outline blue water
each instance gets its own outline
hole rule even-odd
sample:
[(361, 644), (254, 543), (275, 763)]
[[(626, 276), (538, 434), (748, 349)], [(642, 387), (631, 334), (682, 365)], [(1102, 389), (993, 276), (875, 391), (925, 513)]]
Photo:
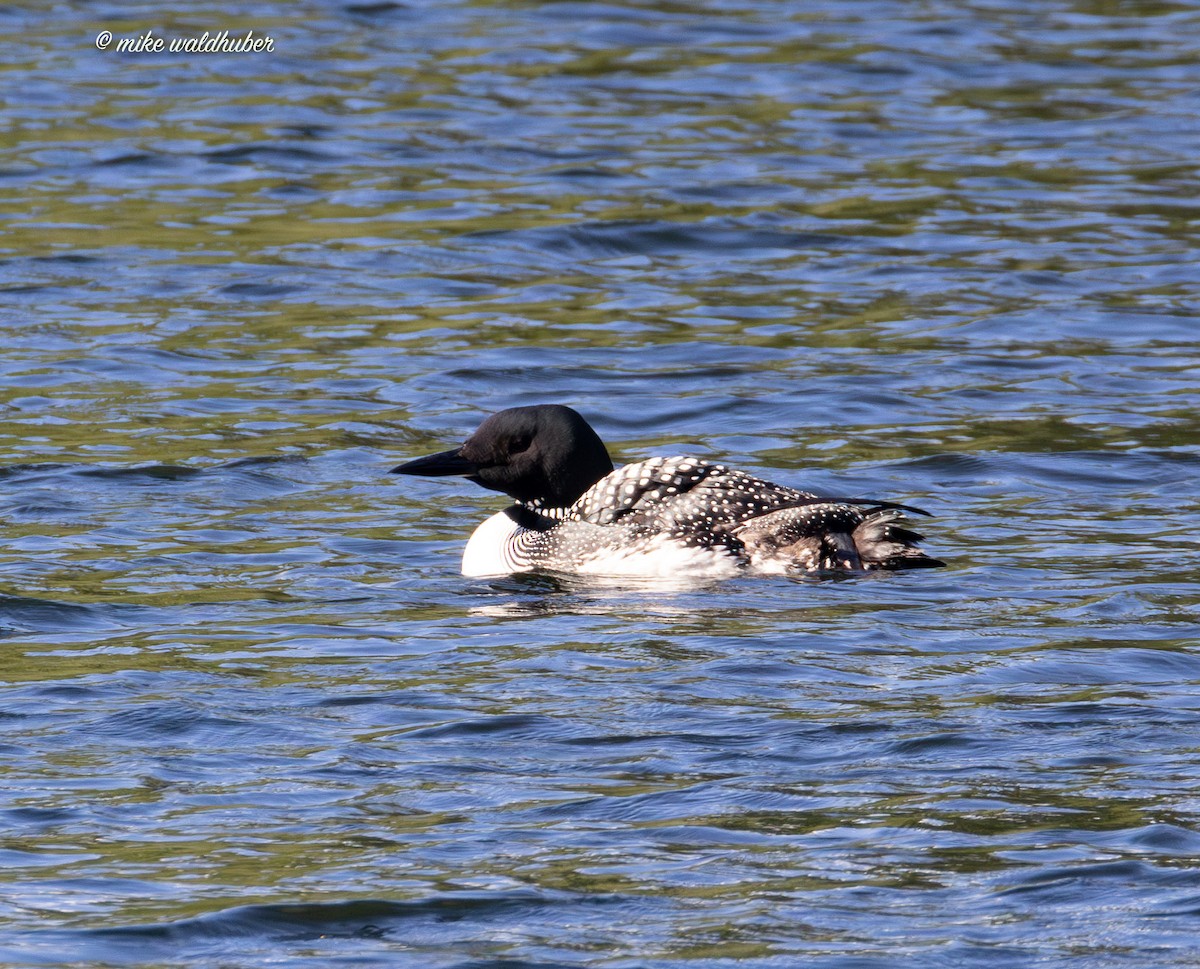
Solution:
[[(1197, 544), (1200, 388), (1195, 160), (1200, 154), (1200, 7), (1193, 3), (536, 3), (303, 3), (281, 5), (33, 4), (5, 7), (0, 190), (0, 820), (0, 963), (6, 966), (382, 966), (488, 969), (727, 967), (1139, 969), (1200, 964), (1200, 548)], [(467, 580), (457, 570), (466, 536), (504, 501), (465, 482), (387, 476), (398, 461), (454, 445), (495, 409), (562, 401), (586, 414), (620, 462), (686, 451), (810, 490), (891, 498), (929, 508), (925, 547), (949, 568), (836, 581), (747, 578), (712, 584), (634, 585), (546, 576)], [(95, 35), (185, 37), (226, 29), (272, 36), (271, 54), (120, 54)]]

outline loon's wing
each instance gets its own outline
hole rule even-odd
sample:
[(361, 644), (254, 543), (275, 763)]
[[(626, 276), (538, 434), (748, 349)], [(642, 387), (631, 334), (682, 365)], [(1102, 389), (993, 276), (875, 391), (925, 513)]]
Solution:
[(902, 526), (904, 512), (928, 515), (923, 510), (884, 500), (824, 497), (782, 486), (694, 457), (655, 458), (614, 471), (586, 492), (566, 514), (567, 518), (598, 525), (621, 525), (671, 535), (688, 545), (723, 545), (748, 556), (752, 563), (783, 565), (789, 572), (823, 569), (887, 569), (942, 565), (916, 548), (922, 536)]
[(932, 513), (913, 506), (884, 500), (872, 499), (821, 496), (812, 498), (809, 503), (823, 503), (845, 505), (863, 508), (867, 510), (881, 510), (888, 509), (911, 513), (927, 517), (933, 517)]

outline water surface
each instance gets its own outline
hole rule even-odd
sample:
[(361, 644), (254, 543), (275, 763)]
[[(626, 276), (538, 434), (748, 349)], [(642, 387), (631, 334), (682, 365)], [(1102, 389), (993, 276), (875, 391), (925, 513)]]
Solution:
[[(0, 407), (0, 718), (0, 960), (7, 965), (550, 967), (1130, 967), (1195, 965), (1200, 913), (1200, 677), (1196, 476), (1199, 471), (1196, 184), (1200, 12), (1194, 3), (473, 3), (353, 4), (309, 0), (264, 11), (236, 3), (164, 14), (157, 4), (32, 4), (4, 9), (0, 160)], [(686, 450), (813, 490), (883, 496), (928, 507), (927, 547), (948, 569), (845, 581), (751, 579), (673, 588), (534, 577), (468, 581), (456, 571), (465, 537), (501, 502), (463, 482), (388, 478), (398, 460), (452, 445), (495, 409), (549, 400), (582, 410), (621, 461)], [(227, 28), (273, 36), (271, 55), (126, 54), (96, 49), (96, 34), (191, 36)]]

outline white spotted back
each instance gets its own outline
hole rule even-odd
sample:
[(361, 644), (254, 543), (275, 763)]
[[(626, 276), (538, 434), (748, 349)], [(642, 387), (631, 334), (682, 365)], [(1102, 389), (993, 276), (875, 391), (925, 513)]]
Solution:
[(602, 479), (580, 498), (570, 510), (570, 517), (599, 524), (617, 523), (646, 526), (688, 539), (707, 542), (728, 530), (723, 527), (816, 497), (809, 493), (777, 485), (718, 464), (685, 456), (651, 459), (618, 469)]

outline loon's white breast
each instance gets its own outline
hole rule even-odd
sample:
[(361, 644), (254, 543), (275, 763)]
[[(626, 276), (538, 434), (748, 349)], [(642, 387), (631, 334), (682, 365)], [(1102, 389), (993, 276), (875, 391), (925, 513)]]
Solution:
[(825, 570), (856, 571), (942, 565), (915, 547), (921, 536), (901, 525), (904, 511), (926, 513), (885, 501), (825, 498), (772, 483), (722, 465), (687, 456), (648, 459), (614, 471), (601, 439), (574, 410), (556, 405), (507, 409), (487, 419), (462, 447), (408, 462), (393, 471), (419, 475), (459, 475), (517, 498), (517, 503), (486, 520), (473, 533), (463, 554), (462, 573), (477, 576), (544, 570), (615, 576), (726, 576), (743, 569), (767, 574)]
[(488, 518), (475, 528), (463, 552), (461, 571), (464, 576), (474, 577), (507, 575), (519, 570), (508, 554), (508, 550), (524, 530), (504, 510)]
[(510, 514), (511, 508), (489, 517), (474, 530), (464, 550), (461, 573), (473, 577), (505, 575), (536, 570), (549, 570), (587, 575), (650, 578), (703, 577), (718, 578), (736, 574), (742, 566), (726, 547), (688, 544), (670, 535), (622, 526), (607, 527), (580, 520), (560, 521), (545, 532), (521, 526)]

